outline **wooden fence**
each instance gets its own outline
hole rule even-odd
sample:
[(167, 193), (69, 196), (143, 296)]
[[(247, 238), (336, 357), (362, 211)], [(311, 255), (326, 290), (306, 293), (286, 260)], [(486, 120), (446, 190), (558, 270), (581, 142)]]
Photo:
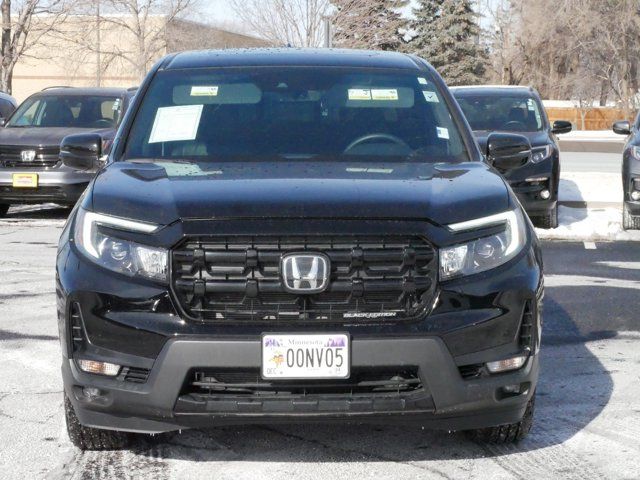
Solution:
[[(587, 111), (584, 120), (584, 130), (610, 130), (614, 121), (627, 119), (632, 122), (635, 118), (635, 113), (628, 117), (625, 116), (624, 110), (610, 107), (598, 107)], [(571, 122), (576, 130), (582, 130), (582, 117), (579, 108), (557, 107), (545, 107), (546, 111), (550, 121), (552, 123), (556, 120), (566, 120)]]

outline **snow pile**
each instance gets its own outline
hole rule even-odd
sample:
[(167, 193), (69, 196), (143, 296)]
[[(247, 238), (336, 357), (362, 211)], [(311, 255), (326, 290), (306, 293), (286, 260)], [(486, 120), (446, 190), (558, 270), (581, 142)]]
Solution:
[(573, 172), (561, 173), (559, 192), (559, 198), (561, 202), (565, 201), (596, 202), (621, 203), (623, 198), (622, 185), (620, 174), (609, 173)]
[(622, 183), (619, 174), (607, 173), (570, 172), (561, 174), (559, 196), (561, 202), (587, 202), (588, 208), (571, 208), (560, 204), (559, 211), (559, 227), (551, 230), (535, 229), (540, 239), (572, 240), (587, 241), (640, 240), (640, 231), (624, 231), (622, 227)]
[(635, 240), (640, 242), (640, 231), (623, 231), (622, 226), (622, 214), (619, 208), (599, 208), (579, 209), (559, 206), (559, 227), (552, 230), (536, 229), (539, 238), (544, 239), (591, 241)]

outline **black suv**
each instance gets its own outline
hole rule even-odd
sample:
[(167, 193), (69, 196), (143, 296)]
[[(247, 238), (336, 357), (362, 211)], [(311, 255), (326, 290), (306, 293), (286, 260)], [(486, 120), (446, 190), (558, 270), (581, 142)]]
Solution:
[(640, 230), (640, 115), (639, 113), (633, 124), (627, 121), (619, 121), (614, 123), (613, 130), (615, 133), (628, 136), (623, 152), (622, 173), (623, 195), (623, 228), (626, 230)]
[(504, 86), (464, 86), (451, 88), (453, 93), (464, 113), (482, 149), (486, 148), (488, 136), (493, 132), (514, 132), (527, 136), (532, 146), (532, 154), (529, 162), (519, 168), (508, 171), (502, 171), (527, 212), (536, 225), (543, 228), (556, 228), (558, 224), (558, 214), (557, 207), (560, 173), (559, 149), (556, 134), (569, 133), (572, 129), (571, 123), (566, 121), (555, 121), (551, 127), (538, 93), (532, 87)]
[(56, 87), (44, 90), (31, 96), (22, 103), (0, 130), (0, 216), (5, 215), (11, 204), (54, 202), (65, 205), (73, 205), (96, 173), (95, 169), (86, 170), (70, 168), (62, 164), (59, 159), (59, 146), (62, 139), (69, 134), (83, 132), (94, 132), (101, 136), (101, 151), (107, 151), (114, 138), (116, 129), (136, 89), (112, 88), (82, 88)]
[[(531, 427), (538, 370), (543, 285), (541, 253), (533, 228), (504, 178), (486, 163), (453, 97), (434, 69), (418, 57), (383, 52), (285, 49), (180, 53), (161, 60), (148, 75), (125, 118), (108, 159), (72, 212), (61, 236), (57, 260), (57, 295), (67, 425), (71, 441), (83, 450), (125, 446), (133, 432), (155, 433), (202, 426), (313, 420), (349, 422), (404, 422), (452, 430), (471, 430), (479, 438), (497, 442), (521, 439)], [(531, 156), (527, 138), (512, 133), (491, 135), (486, 154), (500, 169), (517, 168)], [(96, 166), (102, 145), (96, 134), (68, 136), (61, 145), (61, 158), (71, 169)]]

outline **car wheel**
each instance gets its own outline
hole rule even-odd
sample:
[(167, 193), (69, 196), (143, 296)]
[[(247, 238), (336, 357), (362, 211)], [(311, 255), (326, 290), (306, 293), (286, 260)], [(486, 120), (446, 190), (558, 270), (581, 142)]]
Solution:
[(505, 425), (473, 430), (469, 431), (471, 438), (479, 442), (486, 443), (501, 444), (518, 442), (527, 436), (532, 426), (535, 407), (535, 391), (528, 403), (523, 417), (519, 422)]
[(9, 204), (0, 204), (0, 218), (4, 217), (7, 213), (10, 206)]
[(73, 407), (68, 397), (64, 394), (64, 402), (65, 416), (68, 435), (73, 445), (83, 451), (90, 450), (115, 450), (125, 448), (130, 442), (132, 437), (131, 433), (92, 428), (81, 425), (73, 409)]
[(627, 204), (625, 203), (623, 206), (623, 230), (640, 230), (640, 216), (634, 216), (630, 214)]
[(558, 227), (558, 209), (557, 204), (551, 211), (544, 215), (538, 216), (532, 218), (534, 225), (539, 228), (548, 229), (554, 229)]

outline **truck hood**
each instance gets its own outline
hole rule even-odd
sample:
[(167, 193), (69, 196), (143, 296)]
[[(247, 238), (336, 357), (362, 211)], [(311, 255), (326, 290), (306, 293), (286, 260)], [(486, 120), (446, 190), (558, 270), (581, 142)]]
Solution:
[(97, 176), (92, 187), (92, 207), (97, 212), (166, 225), (180, 219), (247, 218), (394, 219), (428, 220), (436, 224), (448, 224), (505, 211), (509, 205), (509, 192), (502, 178), (483, 162), (443, 163), (302, 161), (279, 161), (198, 163), (131, 161), (113, 163)]
[(80, 133), (91, 133), (89, 132), (101, 133), (113, 131), (110, 129), (92, 129), (61, 127), (6, 127), (0, 129), (0, 145), (34, 147), (59, 147), (62, 139), (68, 135)]

